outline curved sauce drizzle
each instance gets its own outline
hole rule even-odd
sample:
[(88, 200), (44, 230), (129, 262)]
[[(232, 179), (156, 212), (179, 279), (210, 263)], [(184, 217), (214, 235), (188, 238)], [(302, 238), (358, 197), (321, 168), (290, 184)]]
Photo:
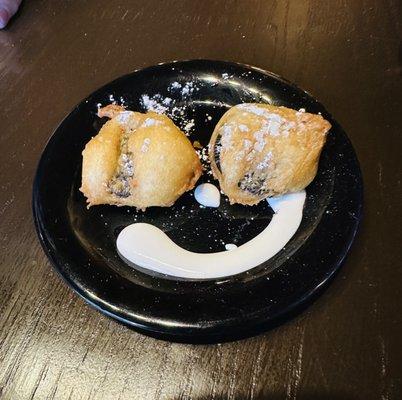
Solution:
[(271, 258), (281, 250), (293, 236), (301, 223), (306, 195), (305, 190), (275, 198), (271, 198), (267, 200), (275, 213), (269, 225), (257, 236), (245, 244), (227, 251), (212, 253), (197, 253), (186, 250), (177, 245), (160, 229), (152, 225), (144, 223), (135, 223), (128, 226), (121, 231), (116, 242), (118, 253), (129, 265), (137, 266), (160, 273), (176, 277), (192, 279), (213, 279), (238, 274), (257, 266)]

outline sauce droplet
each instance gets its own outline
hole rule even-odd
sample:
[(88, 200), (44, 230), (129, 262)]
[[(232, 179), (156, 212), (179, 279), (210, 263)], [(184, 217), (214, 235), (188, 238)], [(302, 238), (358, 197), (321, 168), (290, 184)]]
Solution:
[(198, 203), (204, 206), (217, 208), (220, 204), (220, 193), (217, 187), (210, 183), (204, 183), (199, 185), (198, 185), (194, 192), (194, 196)]

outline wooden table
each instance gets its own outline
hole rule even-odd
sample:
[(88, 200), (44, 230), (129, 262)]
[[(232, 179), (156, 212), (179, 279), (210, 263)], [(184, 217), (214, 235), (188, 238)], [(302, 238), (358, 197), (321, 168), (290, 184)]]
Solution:
[[(402, 353), (402, 269), (400, 261), (401, 238), (401, 137), (402, 94), (401, 43), (401, 4), (398, 0), (220, 1), (45, 1), (25, 1), (17, 17), (5, 31), (0, 31), (0, 185), (0, 399), (379, 399), (401, 399)], [(101, 85), (132, 70), (165, 61), (195, 58), (221, 59), (251, 64), (270, 70), (295, 82), (322, 101), (347, 132), (355, 147), (361, 163), (365, 182), (365, 208), (363, 225), (346, 263), (328, 290), (306, 311), (284, 325), (257, 337), (220, 345), (184, 345), (160, 341), (138, 334), (102, 315), (85, 304), (55, 275), (38, 242), (33, 225), (30, 202), (32, 181), (38, 159), (45, 144), (57, 124), (82, 98)]]

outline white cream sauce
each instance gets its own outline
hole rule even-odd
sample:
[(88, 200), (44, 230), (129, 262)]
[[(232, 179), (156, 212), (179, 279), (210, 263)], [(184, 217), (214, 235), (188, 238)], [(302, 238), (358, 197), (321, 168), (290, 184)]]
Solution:
[(208, 207), (212, 207), (217, 208), (220, 204), (220, 193), (218, 188), (214, 185), (210, 183), (205, 183), (198, 185), (194, 191), (194, 196), (197, 202), (202, 205)]
[(154, 271), (176, 277), (196, 279), (207, 279), (224, 277), (240, 273), (259, 265), (272, 257), (282, 249), (294, 235), (302, 221), (303, 209), (306, 195), (305, 191), (303, 191), (267, 200), (275, 213), (269, 225), (257, 236), (245, 244), (231, 250), (214, 253), (195, 253), (184, 249), (174, 243), (165, 233), (155, 226), (144, 223), (133, 223), (122, 230), (117, 239), (117, 249), (121, 257), (132, 266), (139, 266)]

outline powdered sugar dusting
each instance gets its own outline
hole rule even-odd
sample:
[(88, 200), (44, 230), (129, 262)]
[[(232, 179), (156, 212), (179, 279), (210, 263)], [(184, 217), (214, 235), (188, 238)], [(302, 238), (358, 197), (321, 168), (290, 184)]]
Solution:
[(187, 82), (183, 87), (181, 91), (181, 92), (183, 96), (187, 96), (193, 93), (194, 89), (194, 85), (193, 82)]
[(252, 142), (250, 140), (246, 139), (244, 139), (243, 142), (243, 146), (245, 150), (251, 149), (249, 148), (252, 146)]
[(264, 158), (256, 167), (257, 170), (261, 170), (267, 168), (269, 164), (269, 163), (272, 159), (273, 155), (271, 151), (267, 153)]
[(200, 90), (194, 81), (182, 83), (175, 81), (168, 86), (167, 90), (172, 93), (174, 92), (174, 98), (164, 96), (158, 93), (151, 96), (148, 94), (143, 94), (140, 99), (141, 106), (146, 111), (152, 111), (160, 114), (164, 114), (171, 118), (186, 135), (189, 136), (195, 126), (195, 122), (193, 118), (187, 118), (187, 110), (189, 106), (184, 100), (196, 90)]
[(196, 150), (196, 152), (200, 160), (202, 165), (207, 167), (209, 163), (208, 151), (207, 147), (204, 147), (201, 149)]
[(141, 152), (146, 153), (148, 150), (151, 140), (149, 138), (145, 138), (142, 145), (141, 150)]
[[(106, 101), (106, 105), (114, 104), (115, 105), (120, 105), (124, 107), (125, 109), (126, 104), (126, 100), (121, 96), (116, 100), (113, 94), (109, 94), (108, 97), (108, 101)], [(100, 108), (104, 107), (105, 106), (100, 102), (96, 104), (96, 105), (98, 112)]]
[(157, 125), (161, 125), (161, 121), (157, 120), (153, 118), (147, 118), (142, 125), (142, 127), (148, 127)]
[(262, 139), (265, 135), (276, 136), (282, 135), (286, 137), (289, 135), (289, 131), (295, 127), (295, 123), (293, 121), (289, 121), (283, 118), (278, 114), (264, 109), (253, 104), (248, 104), (246, 103), (235, 106), (248, 112), (259, 116), (265, 118), (260, 129), (254, 135), (258, 142), (257, 148), (263, 149)]
[(130, 119), (133, 114), (133, 112), (131, 111), (122, 111), (117, 115), (116, 120), (120, 123), (125, 125), (126, 123), (127, 125)]
[(202, 149), (195, 150), (199, 158), (201, 163), (204, 170), (207, 171), (207, 174), (212, 175), (212, 172), (210, 168), (210, 161), (208, 155), (208, 149), (207, 147), (203, 147)]
[(186, 133), (189, 133), (191, 130), (195, 125), (194, 119), (192, 119), (183, 127), (185, 128), (183, 128)]
[(245, 104), (240, 104), (235, 107), (237, 107), (247, 112), (252, 113), (259, 116), (268, 117), (270, 113), (266, 110), (253, 104), (243, 103)]
[(169, 106), (171, 105), (173, 100), (171, 99), (173, 98), (167, 97), (163, 99), (162, 102), (165, 106)]
[(162, 96), (158, 94), (151, 97), (147, 94), (143, 94), (140, 99), (141, 104), (143, 108), (147, 111), (152, 111), (157, 113), (160, 114), (166, 113), (168, 109), (168, 107), (162, 104)]
[(179, 89), (183, 86), (178, 82), (176, 81), (172, 83), (168, 88), (168, 90), (172, 91), (175, 90)]
[(254, 138), (255, 136), (256, 141), (254, 144), (254, 150), (260, 152), (264, 149), (265, 145), (265, 139), (264, 141), (265, 132), (262, 130), (261, 130), (254, 133)]
[(235, 156), (235, 160), (237, 161), (241, 161), (244, 157), (246, 150), (244, 149), (242, 150), (237, 152)]
[(221, 128), (221, 144), (223, 149), (227, 149), (231, 148), (232, 142), (231, 144), (232, 133), (232, 129), (233, 127), (229, 124), (224, 124)]

